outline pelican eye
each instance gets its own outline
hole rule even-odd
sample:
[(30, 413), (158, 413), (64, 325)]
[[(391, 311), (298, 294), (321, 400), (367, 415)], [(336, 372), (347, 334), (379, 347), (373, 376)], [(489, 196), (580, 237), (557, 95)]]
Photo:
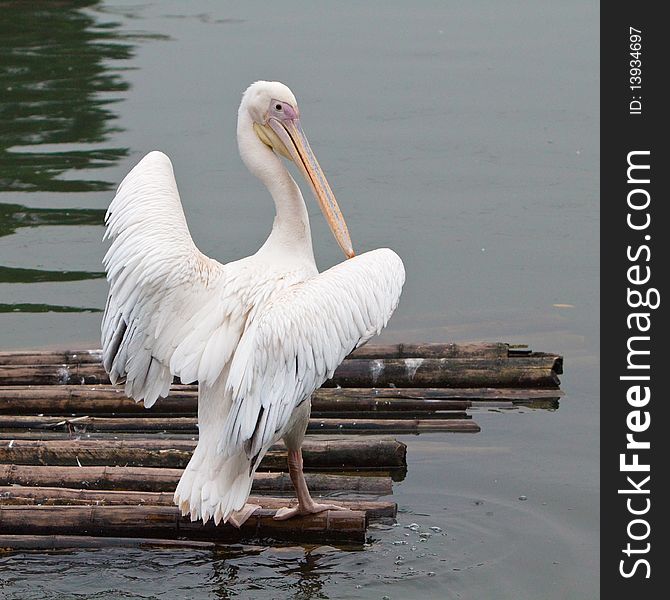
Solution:
[(282, 109), (282, 108), (281, 104), (277, 104), (276, 103), (275, 108), (277, 111), (281, 111)]

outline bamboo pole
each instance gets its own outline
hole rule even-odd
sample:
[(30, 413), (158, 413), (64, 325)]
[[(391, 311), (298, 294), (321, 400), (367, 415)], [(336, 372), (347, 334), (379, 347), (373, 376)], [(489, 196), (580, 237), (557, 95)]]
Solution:
[[(70, 487), (92, 489), (121, 489), (157, 492), (166, 491), (173, 492), (181, 476), (183, 470), (163, 468), (94, 466), (81, 467), (5, 465), (0, 465), (0, 485), (12, 485), (58, 487)], [(306, 473), (305, 476), (309, 489), (316, 493), (339, 491), (344, 491), (380, 495), (392, 494), (392, 482), (390, 477), (369, 477), (336, 475), (317, 473)], [(257, 472), (254, 477), (252, 492), (293, 493), (293, 486), (287, 473), (279, 473)]]
[[(0, 444), (0, 464), (78, 466), (113, 465), (175, 468), (185, 468), (197, 443), (193, 440), (140, 439), (132, 440), (14, 440)], [(306, 438), (302, 448), (305, 470), (343, 469), (389, 469), (406, 467), (406, 444), (392, 439), (359, 438), (339, 440), (317, 440)], [(272, 447), (261, 462), (260, 470), (284, 471), (287, 465), (287, 453), (283, 442)]]
[(0, 506), (0, 535), (78, 535), (108, 536), (184, 538), (203, 540), (228, 541), (253, 538), (293, 539), (327, 541), (325, 540), (360, 542), (365, 541), (366, 517), (364, 511), (331, 511), (279, 521), (274, 519), (275, 510), (259, 509), (238, 529), (229, 524), (216, 526), (210, 521), (203, 525), (200, 521), (191, 522), (188, 517), (182, 517), (177, 507), (161, 506)]
[(531, 401), (506, 401), (502, 400), (498, 401), (487, 401), (483, 402), (475, 401), (472, 402), (472, 409), (479, 410), (489, 410), (498, 408), (515, 409), (522, 407), (533, 409), (548, 410), (557, 410), (559, 407), (559, 398), (555, 398), (535, 399)]
[[(144, 492), (124, 490), (91, 490), (64, 488), (45, 487), (0, 486), (0, 505), (145, 505), (174, 506), (173, 494), (168, 492)], [(334, 502), (348, 509), (365, 512), (368, 519), (390, 517), (395, 517), (398, 506), (393, 502), (335, 498)], [(250, 496), (247, 502), (259, 505), (266, 509), (278, 510), (278, 508), (295, 505), (296, 501), (292, 498), (264, 496)]]
[[(425, 405), (424, 408), (399, 410), (395, 407), (391, 410), (386, 411), (381, 409), (372, 411), (362, 411), (354, 408), (349, 410), (341, 410), (334, 412), (316, 412), (312, 411), (311, 416), (313, 421), (327, 419), (329, 420), (346, 422), (350, 421), (355, 422), (362, 420), (374, 421), (399, 420), (456, 420), (471, 419), (470, 415), (464, 410), (428, 410)], [(351, 427), (346, 424), (345, 427)]]
[(122, 386), (100, 385), (93, 386), (79, 385), (19, 385), (0, 387), (0, 414), (42, 414), (46, 415), (81, 414), (105, 414), (110, 415), (121, 414), (168, 414), (174, 416), (193, 416), (197, 414), (197, 386), (174, 385), (167, 398), (161, 398), (150, 412), (146, 412), (143, 403), (137, 403), (126, 396)]
[[(368, 344), (352, 352), (350, 358), (466, 358), (471, 357), (504, 358), (508, 356), (509, 344), (501, 343), (468, 343), (464, 344), (442, 343), (402, 343), (400, 344)], [(26, 350), (0, 351), (0, 365), (26, 365), (55, 364), (70, 365), (100, 363), (102, 359), (102, 351), (98, 349), (59, 350)]]
[[(312, 394), (312, 416), (325, 416), (347, 411), (365, 412), (388, 411), (423, 411), (468, 410), (473, 402), (490, 402), (508, 401), (521, 404), (541, 403), (555, 400), (564, 394), (560, 389), (525, 388), (320, 388)], [(172, 416), (194, 416), (197, 412), (197, 391), (195, 386), (175, 385), (167, 398), (161, 398), (148, 413), (143, 404), (126, 397), (123, 388), (109, 385), (88, 386), (84, 385), (51, 385), (35, 386), (0, 386), (0, 414), (29, 415), (33, 414), (54, 415), (121, 415), (142, 413), (146, 416), (161, 414), (168, 414)]]
[(531, 356), (511, 359), (444, 358), (376, 359), (352, 359), (341, 365), (326, 386), (357, 387), (374, 386), (393, 387), (559, 387), (558, 373), (562, 372), (559, 357), (551, 356), (535, 357)]
[[(556, 374), (562, 373), (562, 358), (558, 356), (529, 355), (509, 359), (449, 358), (424, 358), (350, 359), (344, 361), (335, 372), (334, 377), (323, 385), (327, 387), (368, 387), (373, 386), (390, 387), (558, 387), (560, 382)], [(72, 365), (16, 365), (0, 366), (0, 385), (21, 385), (108, 384), (109, 380), (101, 364)]]
[[(0, 415), (0, 428), (5, 430), (46, 429), (55, 430), (105, 432), (166, 432), (197, 433), (197, 417), (98, 417), (85, 416), (75, 417), (51, 416)], [(313, 418), (308, 421), (307, 433), (313, 433), (390, 432), (410, 433), (418, 431), (478, 432), (479, 427), (461, 413), (458, 418), (405, 419), (331, 418)]]
[(0, 535), (0, 552), (15, 551), (43, 551), (82, 548), (96, 548), (119, 547), (173, 549), (213, 550), (217, 548), (216, 542), (199, 541), (193, 540), (143, 538), (87, 536), (81, 535), (13, 535)]
[(409, 433), (432, 432), (476, 433), (481, 430), (478, 424), (470, 419), (355, 419), (349, 420), (320, 418), (322, 419), (311, 419), (307, 430), (311, 433), (326, 433), (330, 434), (340, 432), (373, 433)]
[(76, 350), (62, 349), (46, 350), (36, 349), (34, 350), (18, 350), (0, 351), (0, 365), (49, 365), (56, 364), (67, 365), (90, 364), (98, 364), (102, 362), (102, 349), (84, 349)]
[[(363, 398), (370, 395), (385, 411), (387, 402), (391, 405), (398, 401), (398, 411), (408, 408), (417, 409), (422, 406), (436, 406), (435, 410), (448, 410), (452, 405), (446, 405), (443, 409), (441, 402), (451, 400), (467, 402), (475, 400), (481, 401), (507, 399), (512, 401), (554, 398), (563, 395), (563, 391), (556, 389), (530, 388), (430, 388), (375, 387), (371, 388), (321, 388), (315, 391), (312, 400), (313, 411), (318, 401), (322, 403), (337, 403), (344, 406), (353, 406)], [(460, 410), (459, 406), (453, 405), (454, 410)], [(408, 401), (404, 405), (400, 401)], [(470, 408), (466, 405), (464, 409)]]
[(367, 359), (389, 358), (508, 358), (509, 345), (505, 343), (491, 343), (481, 342), (479, 343), (412, 343), (386, 344), (367, 344), (353, 351), (348, 358)]

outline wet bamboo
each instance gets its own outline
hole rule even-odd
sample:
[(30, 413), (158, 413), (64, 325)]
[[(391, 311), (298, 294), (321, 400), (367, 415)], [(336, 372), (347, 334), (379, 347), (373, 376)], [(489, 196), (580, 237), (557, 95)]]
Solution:
[[(185, 468), (197, 443), (193, 440), (140, 439), (131, 441), (130, 440), (14, 440), (10, 442), (0, 443), (0, 464), (77, 466), (112, 465), (175, 468)], [(334, 469), (388, 469), (406, 467), (406, 444), (392, 439), (359, 438), (336, 440), (316, 440), (307, 438), (302, 447), (305, 470)], [(272, 447), (261, 463), (261, 470), (286, 471), (287, 459), (285, 446), (280, 442)]]
[[(337, 369), (333, 378), (325, 383), (326, 387), (532, 387), (558, 387), (560, 382), (556, 374), (562, 373), (562, 358), (554, 355), (538, 356), (529, 355), (507, 359), (473, 358), (426, 358), (346, 359)], [(101, 364), (59, 365), (16, 365), (0, 366), (0, 385), (108, 384), (109, 380)]]
[(5, 552), (13, 550), (17, 551), (36, 550), (41, 551), (86, 548), (126, 547), (139, 548), (153, 548), (170, 549), (175, 548), (201, 550), (212, 550), (217, 548), (216, 542), (190, 540), (145, 538), (87, 536), (83, 535), (10, 535), (0, 535), (0, 548)]
[[(173, 492), (183, 472), (179, 469), (139, 467), (96, 466), (80, 467), (46, 466), (0, 465), (0, 485), (13, 485), (82, 488), (89, 489), (121, 489), (159, 492), (164, 491)], [(386, 495), (392, 493), (392, 482), (390, 477), (369, 477), (336, 475), (317, 473), (306, 473), (305, 477), (310, 490), (316, 493), (338, 491), (368, 493), (378, 495)], [(256, 472), (252, 488), (253, 492), (293, 493), (293, 486), (287, 473)]]
[[(50, 416), (0, 415), (0, 430), (56, 430), (98, 432), (166, 432), (197, 433), (197, 417), (98, 417), (84, 416), (76, 417)], [(468, 418), (439, 418), (432, 419), (400, 418), (392, 419), (370, 418), (310, 418), (307, 429), (308, 433), (346, 433), (366, 431), (387, 432), (412, 432), (424, 430), (441, 431), (468, 432), (479, 431), (479, 427)]]
[(489, 410), (499, 408), (506, 408), (513, 409), (521, 407), (546, 410), (556, 410), (559, 406), (559, 397), (551, 397), (543, 399), (538, 398), (531, 400), (506, 401), (502, 400), (496, 401), (472, 401), (472, 409), (479, 410)]
[(352, 419), (348, 420), (340, 419), (316, 418), (310, 420), (308, 428), (309, 433), (329, 433), (346, 432), (369, 433), (409, 433), (432, 432), (478, 433), (481, 429), (472, 419), (382, 419)]
[[(90, 490), (48, 487), (0, 486), (0, 505), (151, 505), (174, 506), (173, 494), (169, 492), (144, 492), (124, 490)], [(372, 501), (357, 499), (346, 499), (337, 497), (331, 501), (351, 510), (364, 511), (369, 518), (395, 517), (398, 505), (389, 501)], [(296, 501), (292, 498), (265, 496), (250, 496), (247, 502), (259, 505), (266, 509), (274, 509), (294, 505)]]
[[(399, 344), (368, 344), (351, 353), (350, 358), (459, 358), (476, 357), (503, 358), (508, 356), (508, 344), (502, 343), (467, 343), (463, 344), (437, 343), (401, 343)], [(100, 363), (102, 359), (102, 353), (100, 349), (58, 349), (54, 350), (28, 350), (0, 351), (0, 365), (85, 364)]]
[(509, 344), (498, 342), (491, 343), (480, 342), (476, 343), (409, 343), (387, 344), (367, 344), (349, 354), (349, 358), (369, 358), (373, 359), (380, 358), (506, 358), (509, 353)]
[[(113, 415), (142, 414), (146, 416), (165, 414), (176, 416), (194, 416), (197, 411), (197, 392), (195, 386), (175, 385), (167, 398), (162, 398), (147, 412), (143, 404), (126, 397), (123, 388), (109, 385), (88, 386), (72, 385), (56, 386), (52, 385), (36, 386), (0, 386), (0, 414), (29, 415), (33, 414), (54, 415)], [(505, 401), (528, 403), (554, 400), (564, 394), (559, 389), (525, 388), (321, 388), (312, 394), (312, 414), (322, 416), (347, 411), (371, 412), (376, 411), (423, 411), (468, 410), (472, 402)]]
[(356, 541), (361, 543), (365, 540), (366, 514), (361, 511), (326, 511), (322, 513), (280, 521), (272, 519), (276, 511), (271, 509), (258, 509), (239, 530), (231, 525), (215, 526), (211, 520), (204, 525), (199, 521), (193, 522), (187, 517), (182, 517), (177, 507), (161, 506), (0, 506), (0, 535), (76, 535), (172, 538), (185, 538), (201, 540), (231, 541), (240, 539), (273, 538), (305, 541), (310, 540)]

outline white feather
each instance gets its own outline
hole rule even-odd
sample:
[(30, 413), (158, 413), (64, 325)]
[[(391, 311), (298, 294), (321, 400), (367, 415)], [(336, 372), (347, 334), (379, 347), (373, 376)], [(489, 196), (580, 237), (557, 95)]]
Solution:
[[(346, 356), (363, 340), (384, 327), (398, 303), (404, 279), (404, 268), (398, 256), (390, 249), (380, 249), (360, 255), (316, 276), (276, 294), (245, 332), (232, 359), (226, 390), (232, 394), (233, 405), (220, 438), (219, 449), (224, 455), (231, 456), (243, 450), (247, 443), (246, 455), (250, 458), (280, 439), (289, 427), (292, 411), (330, 376)], [(302, 368), (303, 363), (313, 365), (311, 369)], [(306, 323), (305, 314), (313, 317)], [(261, 405), (266, 411), (260, 416)]]

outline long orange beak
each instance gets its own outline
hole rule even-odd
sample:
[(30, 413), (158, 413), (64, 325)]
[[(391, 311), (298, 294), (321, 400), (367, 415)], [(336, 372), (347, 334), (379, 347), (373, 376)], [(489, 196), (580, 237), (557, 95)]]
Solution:
[[(282, 142), (294, 163), (296, 164), (311, 187), (314, 194), (334, 236), (346, 257), (350, 258), (355, 255), (346, 223), (334, 195), (302, 129), (298, 118), (278, 119), (273, 117), (268, 120), (267, 124)], [(281, 149), (275, 149), (284, 154)]]

